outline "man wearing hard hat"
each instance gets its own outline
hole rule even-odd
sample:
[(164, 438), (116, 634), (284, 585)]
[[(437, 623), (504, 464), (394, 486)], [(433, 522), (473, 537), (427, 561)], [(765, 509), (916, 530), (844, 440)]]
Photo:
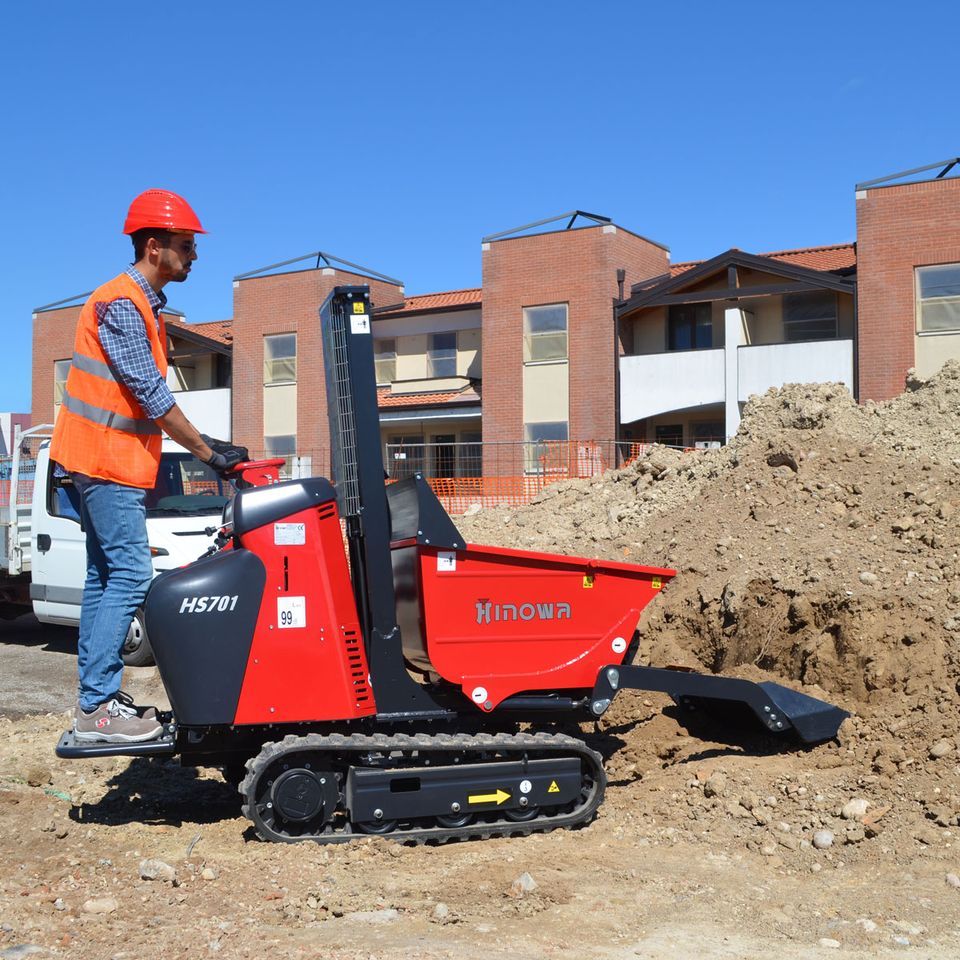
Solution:
[(71, 366), (51, 445), (50, 457), (71, 475), (81, 499), (81, 521), (86, 534), (87, 572), (81, 609), (78, 652), (79, 696), (73, 724), (78, 742), (139, 742), (157, 738), (163, 730), (154, 708), (140, 708), (121, 690), (122, 648), (132, 617), (144, 599), (153, 575), (146, 527), (145, 494), (156, 482), (163, 432), (221, 474), (248, 457), (245, 449), (202, 436), (184, 415), (167, 386), (166, 334), (161, 311), (166, 303), (163, 286), (186, 279), (197, 256), (195, 236), (205, 233), (196, 214), (182, 197), (166, 190), (149, 189), (132, 200), (123, 231), (132, 238), (135, 264), (94, 291), (80, 312)]

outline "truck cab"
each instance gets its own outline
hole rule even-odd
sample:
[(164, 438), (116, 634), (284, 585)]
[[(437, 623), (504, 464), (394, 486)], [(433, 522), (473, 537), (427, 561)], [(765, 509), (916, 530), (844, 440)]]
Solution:
[[(86, 567), (85, 535), (80, 525), (79, 496), (70, 478), (51, 468), (48, 441), (38, 449), (31, 511), (30, 562), (31, 581), (29, 591), (34, 613), (42, 623), (78, 626)], [(146, 495), (147, 529), (155, 575), (185, 565), (202, 556), (212, 542), (212, 528), (218, 527), (224, 505), (234, 495), (234, 488), (193, 455), (169, 439), (164, 440), (156, 484)], [(131, 666), (153, 663), (152, 653), (143, 623), (142, 614), (139, 610), (128, 632), (124, 648), (124, 662)]]

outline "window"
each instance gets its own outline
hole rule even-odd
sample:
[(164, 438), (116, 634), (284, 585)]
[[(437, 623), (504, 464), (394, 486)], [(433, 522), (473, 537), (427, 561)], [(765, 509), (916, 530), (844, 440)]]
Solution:
[(161, 458), (154, 487), (146, 492), (145, 501), (147, 516), (172, 511), (184, 513), (219, 513), (233, 491), (229, 483), (219, 479), (213, 469), (189, 454), (171, 453), (164, 452)]
[(529, 423), (524, 425), (525, 453), (525, 471), (529, 473), (536, 472), (548, 472), (562, 468), (565, 458), (563, 449), (568, 439), (568, 421), (563, 421)]
[(795, 342), (828, 339), (835, 339), (837, 335), (837, 305), (836, 294), (831, 291), (814, 291), (783, 295), (783, 311), (784, 337), (786, 342)]
[(292, 475), (292, 461), (296, 453), (296, 435), (290, 435), (264, 436), (264, 453), (266, 459), (282, 458), (287, 462), (280, 472), (287, 477)]
[(567, 315), (568, 309), (566, 303), (524, 308), (523, 313), (524, 362), (558, 361), (567, 359)]
[(434, 333), (429, 336), (428, 369), (428, 377), (437, 378), (455, 377), (457, 373), (457, 332)]
[(713, 347), (712, 326), (712, 303), (694, 303), (670, 306), (668, 314), (668, 350), (709, 349)]
[(392, 383), (396, 378), (396, 342), (394, 338), (374, 339), (373, 343), (375, 366), (375, 377), (378, 384)]
[(917, 280), (918, 326), (920, 332), (960, 331), (960, 264), (946, 264), (937, 266), (919, 267), (916, 271)]
[(54, 362), (54, 404), (55, 408), (62, 404), (66, 382), (71, 364), (71, 360), (58, 360)]
[(264, 385), (296, 382), (296, 333), (264, 336)]
[(566, 441), (568, 437), (568, 424), (565, 420), (561, 422), (545, 422), (525, 424), (525, 441), (530, 442), (537, 442)]
[(656, 426), (655, 433), (655, 442), (666, 446), (679, 447), (683, 446), (683, 424), (667, 424)]

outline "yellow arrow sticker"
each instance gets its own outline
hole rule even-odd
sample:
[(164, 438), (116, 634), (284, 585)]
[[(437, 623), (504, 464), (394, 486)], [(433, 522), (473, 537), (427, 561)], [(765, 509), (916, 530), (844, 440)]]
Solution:
[(472, 795), (468, 796), (468, 803), (472, 805), (476, 804), (493, 803), (500, 805), (507, 800), (511, 798), (511, 794), (503, 790), (498, 788), (495, 793)]
[(559, 793), (560, 789), (556, 781), (552, 780), (548, 788), (548, 793)]

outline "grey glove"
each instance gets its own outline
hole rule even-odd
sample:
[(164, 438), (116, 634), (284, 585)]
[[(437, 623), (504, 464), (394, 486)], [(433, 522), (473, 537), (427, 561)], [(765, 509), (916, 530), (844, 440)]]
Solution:
[(204, 462), (212, 468), (219, 476), (224, 476), (231, 472), (237, 464), (249, 461), (249, 453), (247, 448), (201, 434), (200, 436), (211, 449), (212, 455)]

